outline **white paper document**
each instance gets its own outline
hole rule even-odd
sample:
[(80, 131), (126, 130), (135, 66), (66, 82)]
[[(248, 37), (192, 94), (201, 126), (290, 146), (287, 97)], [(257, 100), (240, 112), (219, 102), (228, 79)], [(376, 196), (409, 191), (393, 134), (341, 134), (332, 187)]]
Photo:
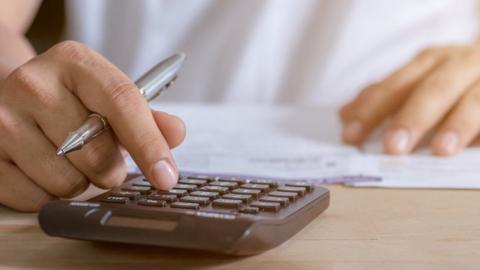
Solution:
[(181, 170), (194, 172), (271, 177), (282, 179), (317, 179), (325, 177), (348, 176), (367, 176), (380, 177), (381, 181), (365, 181), (350, 183), (350, 185), (359, 186), (425, 188), (480, 188), (480, 149), (472, 148), (452, 158), (433, 157), (427, 150), (406, 156), (398, 157), (383, 155), (378, 149), (378, 141), (374, 141), (366, 146), (364, 150), (342, 144), (340, 138), (341, 126), (335, 109), (325, 108), (269, 107), (232, 105), (206, 105), (170, 104), (154, 104), (153, 108), (180, 116), (187, 124), (187, 136), (185, 142), (173, 151), (176, 162)]

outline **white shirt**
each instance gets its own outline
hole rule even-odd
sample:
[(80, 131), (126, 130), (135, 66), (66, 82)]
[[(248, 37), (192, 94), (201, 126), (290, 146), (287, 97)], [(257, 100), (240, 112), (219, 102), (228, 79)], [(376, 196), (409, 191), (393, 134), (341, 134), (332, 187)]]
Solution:
[(200, 101), (273, 104), (280, 103), (311, 104), (340, 104), (348, 100), (366, 85), (382, 78), (409, 60), (422, 48), (434, 45), (470, 42), (476, 39), (478, 30), (477, 0), (248, 0), (226, 1), (204, 0), (68, 0), (68, 37), (85, 43), (101, 53), (134, 79), (172, 52), (183, 51), (187, 53), (187, 61), (174, 88), (162, 97), (169, 100)]

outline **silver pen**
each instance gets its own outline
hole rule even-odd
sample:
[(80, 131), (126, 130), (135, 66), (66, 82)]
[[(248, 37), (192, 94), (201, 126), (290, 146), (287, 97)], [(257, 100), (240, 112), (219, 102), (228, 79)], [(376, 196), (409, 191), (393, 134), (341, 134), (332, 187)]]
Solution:
[[(141, 93), (147, 101), (150, 101), (157, 97), (162, 91), (170, 87), (177, 77), (177, 75), (183, 64), (186, 54), (180, 53), (173, 55), (162, 61), (151, 69), (135, 82)], [(102, 116), (96, 113), (91, 113), (82, 126), (69, 134), (62, 145), (57, 150), (57, 156), (63, 156), (70, 152), (78, 150), (96, 136), (109, 127), (107, 120)]]

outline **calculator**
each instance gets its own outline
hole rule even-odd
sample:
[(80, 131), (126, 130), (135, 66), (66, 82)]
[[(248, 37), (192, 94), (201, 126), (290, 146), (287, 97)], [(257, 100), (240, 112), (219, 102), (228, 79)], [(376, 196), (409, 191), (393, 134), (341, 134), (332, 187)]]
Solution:
[(140, 175), (130, 176), (121, 186), (87, 201), (58, 200), (47, 203), (41, 210), (38, 217), (41, 228), (47, 235), (77, 239), (125, 243), (200, 250), (219, 253), (239, 255), (252, 255), (274, 248), (290, 238), (323, 212), (329, 206), (329, 192), (326, 188), (305, 182), (289, 182), (266, 179), (228, 177), (209, 175), (181, 174), (177, 185), (169, 190), (157, 190), (150, 185), (149, 181)]

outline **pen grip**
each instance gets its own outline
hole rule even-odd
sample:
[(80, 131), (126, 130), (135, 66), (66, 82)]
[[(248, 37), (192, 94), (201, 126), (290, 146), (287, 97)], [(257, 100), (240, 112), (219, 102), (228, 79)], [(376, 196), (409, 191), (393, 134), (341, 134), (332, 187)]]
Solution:
[(94, 113), (95, 114), (90, 114), (86, 121), (84, 123), (80, 128), (75, 131), (75, 133), (80, 134), (82, 134), (85, 143), (89, 141), (100, 134), (101, 133), (107, 128), (108, 128), (108, 123), (103, 117), (99, 115)]

